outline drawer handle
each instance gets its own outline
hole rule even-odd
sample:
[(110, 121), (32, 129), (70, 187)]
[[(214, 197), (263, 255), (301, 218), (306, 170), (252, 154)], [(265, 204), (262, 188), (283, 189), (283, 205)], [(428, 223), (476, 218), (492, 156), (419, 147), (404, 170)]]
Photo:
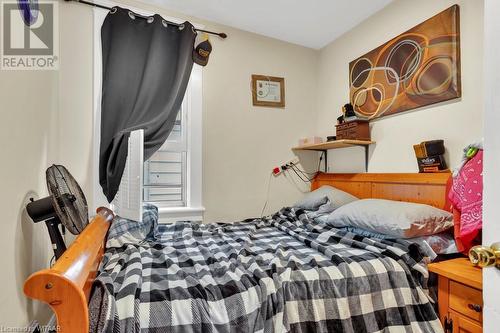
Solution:
[(468, 308), (471, 310), (475, 311), (476, 312), (481, 312), (482, 310), (482, 306), (478, 304), (468, 304)]
[(447, 333), (453, 333), (453, 320), (446, 317), (444, 319), (444, 332)]

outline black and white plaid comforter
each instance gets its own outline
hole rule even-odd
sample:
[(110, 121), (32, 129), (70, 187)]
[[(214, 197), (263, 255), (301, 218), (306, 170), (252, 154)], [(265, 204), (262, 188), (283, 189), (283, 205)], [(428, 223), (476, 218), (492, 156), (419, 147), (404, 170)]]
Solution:
[(418, 252), (409, 250), (408, 243), (374, 240), (312, 222), (302, 211), (286, 208), (271, 217), (232, 224), (198, 224), (185, 221), (170, 225), (147, 223), (152, 219), (146, 218), (144, 223), (121, 221), (113, 222), (108, 239), (107, 248), (98, 279), (104, 293), (104, 309), (97, 291), (91, 301), (92, 317), (101, 316), (100, 324), (92, 323), (92, 329), (115, 332), (442, 332), (442, 328), (424, 287), (427, 275)]

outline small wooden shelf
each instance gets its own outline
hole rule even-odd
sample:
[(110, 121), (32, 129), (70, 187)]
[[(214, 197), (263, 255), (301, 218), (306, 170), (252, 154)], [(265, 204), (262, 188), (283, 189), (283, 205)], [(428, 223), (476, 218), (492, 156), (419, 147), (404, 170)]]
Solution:
[(324, 152), (325, 156), (325, 172), (327, 172), (327, 151), (331, 149), (336, 149), (360, 146), (365, 148), (365, 170), (368, 171), (368, 167), (369, 147), (370, 145), (375, 143), (374, 141), (360, 140), (351, 140), (345, 139), (343, 140), (338, 140), (316, 144), (311, 144), (292, 148), (292, 150), (301, 150), (320, 151)]
[(292, 148), (294, 150), (311, 150), (322, 151), (331, 149), (335, 149), (351, 147), (356, 146), (368, 146), (376, 142), (373, 141), (357, 140), (349, 140), (346, 139), (342, 140), (338, 140), (327, 142), (316, 144), (305, 145)]

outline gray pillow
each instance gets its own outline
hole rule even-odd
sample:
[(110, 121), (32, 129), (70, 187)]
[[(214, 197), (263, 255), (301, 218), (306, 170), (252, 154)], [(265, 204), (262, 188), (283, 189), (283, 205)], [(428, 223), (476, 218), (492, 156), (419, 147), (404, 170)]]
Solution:
[(304, 197), (295, 204), (294, 207), (299, 208), (307, 210), (317, 210), (322, 212), (320, 213), (329, 213), (342, 206), (346, 204), (359, 199), (356, 197), (348, 193), (328, 185), (324, 185), (319, 188), (315, 190), (304, 195)]
[(328, 216), (326, 223), (335, 227), (354, 227), (398, 238), (409, 238), (434, 234), (442, 232), (453, 227), (453, 214), (428, 205), (396, 201), (379, 199), (364, 199), (352, 202), (336, 210)]

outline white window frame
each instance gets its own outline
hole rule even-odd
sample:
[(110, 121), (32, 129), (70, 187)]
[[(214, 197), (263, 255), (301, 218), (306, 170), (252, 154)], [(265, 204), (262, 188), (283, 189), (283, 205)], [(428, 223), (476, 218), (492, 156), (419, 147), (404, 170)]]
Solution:
[(204, 209), (202, 205), (202, 68), (194, 64), (185, 97), (187, 110), (186, 114), (187, 126), (187, 145), (186, 188), (186, 207), (159, 207), (160, 216), (161, 222), (171, 222), (181, 219), (202, 221)]
[[(187, 121), (187, 144), (186, 189), (186, 206), (180, 207), (169, 207), (158, 205), (160, 223), (167, 223), (174, 222), (180, 219), (187, 220), (202, 221), (205, 209), (202, 204), (202, 78), (202, 68), (194, 64), (191, 74), (184, 102), (187, 107), (186, 117)], [(94, 127), (93, 142), (93, 188), (90, 203), (92, 207), (109, 206), (99, 183), (100, 106), (102, 86), (102, 65), (100, 29), (108, 11), (100, 8), (94, 8), (94, 78), (93, 97), (94, 101), (93, 120)], [(151, 15), (155, 14), (137, 8), (127, 7), (131, 10), (142, 15)], [(180, 19), (169, 17), (164, 17), (167, 21), (182, 23)], [(110, 7), (118, 4), (105, 0), (100, 2)], [(204, 27), (197, 24), (192, 24), (199, 29)]]
[[(181, 115), (181, 131), (180, 140), (169, 140), (170, 136), (158, 151), (176, 153), (181, 153), (182, 166), (181, 170), (182, 186), (182, 198), (183, 206), (175, 206), (166, 204), (160, 200), (159, 202), (151, 201), (146, 201), (159, 207), (168, 207), (173, 208), (189, 206), (187, 196), (190, 191), (189, 186), (187, 183), (188, 175), (187, 173), (189, 156), (189, 148), (188, 143), (191, 139), (188, 135), (190, 128), (188, 121), (188, 115), (191, 111), (190, 95), (191, 87), (191, 82), (189, 82), (185, 93), (185, 97), (182, 102), (180, 111)], [(150, 171), (145, 171), (144, 175), (144, 183), (146, 183), (146, 173)], [(146, 165), (143, 170), (147, 170)]]

